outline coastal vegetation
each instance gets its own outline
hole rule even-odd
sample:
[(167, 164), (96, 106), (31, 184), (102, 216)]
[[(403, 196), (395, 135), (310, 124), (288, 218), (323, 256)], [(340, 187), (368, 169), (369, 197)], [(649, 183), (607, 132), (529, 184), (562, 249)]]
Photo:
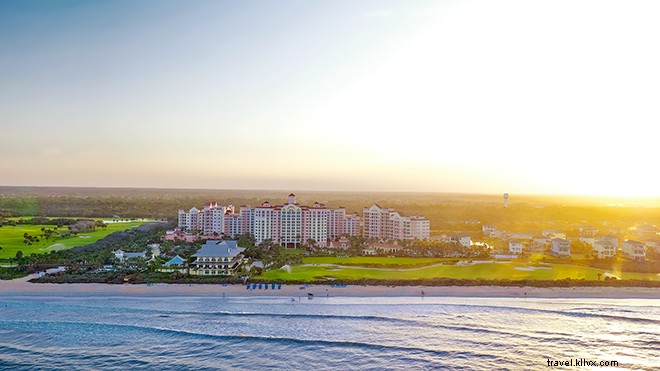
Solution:
[[(166, 224), (131, 221), (116, 223), (100, 223), (98, 217), (126, 220), (143, 217), (175, 220), (177, 209), (211, 200), (220, 200), (227, 204), (255, 204), (265, 200), (277, 202), (282, 192), (254, 191), (74, 189), (0, 187), (0, 279), (13, 278), (56, 265), (66, 265), (68, 270), (57, 275), (40, 278), (42, 282), (154, 283), (159, 282), (200, 283), (239, 283), (247, 276), (251, 282), (383, 284), (455, 284), (465, 282), (511, 285), (515, 282), (528, 282), (584, 285), (601, 284), (616, 285), (656, 285), (660, 280), (658, 256), (650, 250), (647, 261), (632, 261), (619, 256), (607, 259), (598, 259), (593, 256), (590, 246), (576, 242), (572, 258), (556, 258), (545, 251), (509, 259), (492, 257), (508, 250), (502, 241), (485, 238), (479, 226), (489, 223), (510, 231), (561, 229), (568, 236), (577, 236), (579, 225), (594, 224), (604, 231), (623, 237), (632, 226), (643, 224), (660, 224), (660, 214), (656, 204), (631, 204), (627, 206), (607, 206), (605, 200), (522, 196), (511, 199), (509, 209), (502, 208), (499, 198), (486, 195), (410, 194), (380, 193), (365, 194), (309, 192), (299, 197), (301, 202), (321, 201), (332, 207), (345, 206), (349, 212), (357, 212), (373, 202), (390, 206), (411, 214), (423, 214), (432, 221), (432, 236), (462, 232), (486, 243), (466, 248), (439, 238), (428, 241), (400, 241), (401, 250), (375, 256), (361, 256), (372, 241), (352, 236), (348, 250), (317, 248), (310, 244), (287, 250), (268, 239), (257, 245), (253, 237), (247, 234), (239, 237), (238, 245), (245, 248), (245, 262), (233, 277), (192, 277), (183, 269), (173, 272), (158, 272), (164, 263), (176, 255), (188, 261), (204, 241), (190, 243), (161, 241)], [(133, 259), (119, 263), (112, 252), (117, 249), (129, 252), (144, 252), (147, 245), (159, 242), (161, 254), (150, 259)]]

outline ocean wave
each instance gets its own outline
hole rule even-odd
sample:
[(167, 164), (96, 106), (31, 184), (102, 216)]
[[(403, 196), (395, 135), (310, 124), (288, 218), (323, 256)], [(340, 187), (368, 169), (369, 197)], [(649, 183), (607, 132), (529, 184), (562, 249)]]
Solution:
[(459, 307), (480, 308), (501, 310), (505, 311), (533, 313), (541, 313), (554, 314), (566, 316), (581, 317), (598, 318), (631, 322), (643, 324), (649, 324), (660, 325), (660, 320), (649, 318), (624, 316), (620, 315), (606, 314), (574, 311), (574, 308), (568, 311), (518, 307), (504, 306), (470, 305), (472, 304), (441, 304), (445, 306)]

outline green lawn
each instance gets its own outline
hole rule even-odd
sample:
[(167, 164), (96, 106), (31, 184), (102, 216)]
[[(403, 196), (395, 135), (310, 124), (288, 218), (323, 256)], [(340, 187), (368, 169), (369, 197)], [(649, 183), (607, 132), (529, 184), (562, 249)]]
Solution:
[[(323, 266), (295, 266), (291, 268), (291, 273), (278, 269), (264, 272), (262, 277), (266, 279), (295, 280), (310, 281), (316, 279), (330, 278), (343, 279), (362, 279), (360, 278), (392, 280), (443, 278), (464, 279), (502, 279), (519, 280), (526, 279), (549, 280), (558, 280), (567, 278), (576, 279), (598, 280), (597, 274), (608, 272), (600, 269), (572, 265), (554, 264), (545, 265), (545, 269), (522, 270), (517, 268), (526, 269), (530, 265), (519, 262), (503, 262), (501, 263), (481, 263), (463, 266), (451, 265), (403, 270), (364, 268), (342, 268)], [(660, 274), (655, 274), (620, 272), (610, 272), (622, 279), (660, 280)], [(324, 261), (321, 257), (319, 261)]]
[(99, 228), (95, 231), (64, 239), (51, 238), (49, 242), (40, 238), (41, 242), (28, 246), (23, 243), (23, 234), (26, 233), (35, 236), (41, 235), (41, 227), (53, 228), (53, 225), (28, 225), (6, 226), (0, 227), (0, 254), (0, 258), (5, 258), (14, 257), (17, 251), (22, 251), (24, 255), (47, 252), (54, 250), (68, 249), (77, 246), (86, 245), (94, 242), (114, 232), (128, 229), (143, 224), (143, 222), (128, 222), (124, 223), (112, 223), (108, 224), (106, 229)]
[(390, 267), (407, 268), (426, 266), (440, 263), (450, 259), (440, 258), (425, 258), (403, 257), (379, 257), (356, 256), (352, 257), (303, 257), (303, 264), (331, 264), (347, 266), (358, 266), (381, 267), (386, 268)]

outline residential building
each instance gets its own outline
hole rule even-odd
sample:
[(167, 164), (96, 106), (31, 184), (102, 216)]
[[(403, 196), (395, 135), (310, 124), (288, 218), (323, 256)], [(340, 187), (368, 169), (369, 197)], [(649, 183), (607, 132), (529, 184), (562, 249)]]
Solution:
[(401, 246), (394, 244), (374, 243), (369, 246), (370, 249), (373, 249), (381, 253), (386, 254), (393, 254), (401, 252), (404, 248)]
[(187, 232), (179, 228), (172, 230), (167, 230), (165, 235), (163, 239), (166, 241), (181, 241), (191, 243), (197, 240), (199, 237), (189, 232)]
[(579, 237), (579, 241), (580, 241), (589, 245), (591, 245), (593, 246), (596, 241), (595, 237), (591, 237), (581, 236)]
[(231, 240), (212, 240), (205, 243), (196, 253), (191, 256), (193, 260), (190, 264), (190, 275), (229, 275), (233, 274), (240, 264), (243, 256), (242, 253), (245, 249), (237, 246), (237, 241)]
[(369, 238), (375, 238), (381, 240), (427, 239), (430, 239), (430, 224), (428, 220), (421, 216), (405, 216), (393, 209), (380, 207), (379, 205), (375, 204), (370, 207), (363, 209), (363, 221), (364, 225), (363, 232), (364, 237)]
[(562, 238), (554, 238), (551, 242), (551, 248), (552, 254), (558, 257), (570, 257), (571, 251), (570, 241)]
[(584, 225), (579, 227), (579, 236), (582, 237), (595, 237), (598, 233), (599, 232), (597, 228), (593, 226), (589, 225)]
[(656, 238), (652, 239), (645, 241), (645, 244), (648, 249), (654, 249), (654, 251), (658, 254), (660, 254), (660, 238)]
[(550, 243), (547, 237), (541, 236), (535, 236), (532, 241), (531, 246), (532, 251), (537, 252), (543, 252), (549, 245), (550, 247)]
[(510, 240), (508, 244), (509, 248), (509, 252), (516, 255), (521, 254), (523, 251), (523, 242), (518, 240)]
[(121, 262), (123, 262), (129, 259), (136, 258), (141, 258), (146, 260), (147, 256), (146, 252), (126, 252), (120, 249), (113, 251), (115, 258)]
[(636, 233), (638, 238), (643, 239), (650, 239), (658, 237), (658, 233), (660, 230), (654, 225), (644, 225), (636, 227)]
[(541, 232), (543, 236), (551, 240), (557, 238), (562, 239), (566, 239), (566, 234), (563, 232), (556, 230), (545, 230)]
[(626, 257), (631, 259), (638, 260), (646, 260), (646, 248), (644, 243), (632, 240), (625, 240), (622, 244), (622, 251)]
[(459, 233), (452, 235), (450, 238), (450, 242), (456, 243), (464, 247), (470, 247), (471, 245), (471, 238), (470, 234), (466, 233)]
[(601, 259), (606, 258), (610, 258), (615, 256), (618, 249), (618, 239), (616, 236), (608, 235), (599, 236), (592, 246), (597, 257)]
[(493, 225), (483, 225), (482, 227), (482, 231), (484, 234), (485, 235), (489, 236), (498, 229)]

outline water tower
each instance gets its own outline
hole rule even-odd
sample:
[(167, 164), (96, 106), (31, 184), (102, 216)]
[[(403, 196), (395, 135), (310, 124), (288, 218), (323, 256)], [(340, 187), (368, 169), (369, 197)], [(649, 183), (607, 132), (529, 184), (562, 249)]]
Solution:
[(507, 208), (508, 206), (508, 201), (509, 195), (508, 193), (504, 193), (503, 198), (504, 196), (504, 207)]

